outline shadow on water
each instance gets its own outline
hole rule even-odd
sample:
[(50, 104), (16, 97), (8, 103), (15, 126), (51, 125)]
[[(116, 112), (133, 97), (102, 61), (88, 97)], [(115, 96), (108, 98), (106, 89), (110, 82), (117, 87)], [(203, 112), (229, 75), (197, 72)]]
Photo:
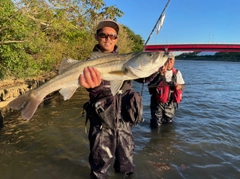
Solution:
[[(149, 121), (146, 125), (140, 124), (137, 128), (148, 127), (148, 131), (145, 133), (137, 132), (134, 129), (135, 135), (136, 146), (137, 150), (135, 156), (136, 168), (136, 172), (139, 177), (137, 178), (162, 178), (164, 173), (168, 171), (173, 171), (171, 161), (173, 158), (177, 151), (174, 145), (178, 141), (175, 141), (176, 135), (175, 127), (174, 123), (172, 124), (163, 124), (160, 128), (156, 129), (151, 129), (149, 126)], [(139, 138), (136, 133), (141, 133)], [(144, 144), (140, 142), (142, 140), (144, 140)], [(136, 130), (141, 130), (140, 128)]]

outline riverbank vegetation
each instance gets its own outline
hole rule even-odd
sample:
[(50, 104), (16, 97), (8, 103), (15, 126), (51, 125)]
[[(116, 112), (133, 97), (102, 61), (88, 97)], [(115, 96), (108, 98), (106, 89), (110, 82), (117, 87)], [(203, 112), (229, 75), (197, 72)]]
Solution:
[(212, 55), (198, 55), (199, 52), (192, 52), (190, 53), (183, 53), (177, 56), (178, 59), (189, 60), (206, 60), (210, 61), (212, 60), (217, 61), (215, 60), (222, 61), (231, 61), (240, 62), (240, 53), (238, 52), (218, 52)]
[[(59, 65), (63, 58), (71, 58), (83, 60), (89, 57), (95, 43), (94, 35), (96, 27), (99, 21), (108, 18), (115, 20), (124, 14), (122, 11), (114, 6), (106, 6), (103, 0), (86, 0), (88, 1), (79, 0), (1, 0), (0, 5), (0, 79), (5, 79), (10, 77), (17, 78), (21, 78), (33, 76), (38, 76), (51, 71), (57, 71)], [(134, 51), (141, 51), (144, 43), (140, 35), (136, 35), (132, 30), (120, 23), (120, 31), (118, 45), (121, 53), (126, 53)]]

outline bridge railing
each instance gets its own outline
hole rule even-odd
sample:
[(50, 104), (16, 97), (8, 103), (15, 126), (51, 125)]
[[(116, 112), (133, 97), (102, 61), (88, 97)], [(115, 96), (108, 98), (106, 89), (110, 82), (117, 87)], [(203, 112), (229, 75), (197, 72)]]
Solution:
[(145, 51), (153, 52), (156, 51), (164, 51), (168, 52), (173, 51), (192, 51), (199, 52), (203, 51), (220, 52), (240, 52), (240, 44), (209, 44), (205, 43), (207, 44), (165, 44), (147, 45), (145, 47)]

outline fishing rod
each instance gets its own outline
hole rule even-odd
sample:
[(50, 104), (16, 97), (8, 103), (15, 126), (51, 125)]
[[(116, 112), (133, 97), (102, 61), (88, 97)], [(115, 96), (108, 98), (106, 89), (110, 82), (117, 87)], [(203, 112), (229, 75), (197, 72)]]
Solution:
[[(164, 19), (165, 15), (164, 13), (170, 1), (171, 0), (168, 0), (168, 1), (165, 6), (156, 23), (149, 36), (144, 45), (144, 50), (145, 48), (145, 47), (150, 39), (152, 35), (152, 33), (153, 33), (155, 29), (158, 24), (160, 25), (159, 27), (161, 27), (161, 25), (162, 24), (164, 22), (162, 21), (163, 22), (161, 23), (162, 18), (164, 21), (163, 17)], [(159, 28), (158, 32), (160, 30)]]
[[(150, 34), (148, 37), (148, 38), (145, 43), (143, 49), (144, 52), (145, 48), (145, 47), (150, 39), (152, 35), (152, 34), (156, 28), (159, 23), (159, 26), (158, 31), (159, 31), (163, 23), (165, 16), (165, 14), (164, 13), (170, 1), (171, 0), (168, 0), (168, 1), (165, 6), (157, 21)], [(144, 79), (141, 91), (141, 95), (142, 95), (145, 81), (145, 79)]]
[[(224, 84), (237, 83), (234, 81), (229, 81), (231, 82), (227, 81), (229, 82), (224, 81), (226, 82), (211, 82), (197, 83), (186, 83), (181, 85), (187, 86), (202, 85), (214, 85), (212, 84), (217, 85), (215, 84), (219, 85)], [(157, 85), (151, 85), (152, 88), (159, 86)]]

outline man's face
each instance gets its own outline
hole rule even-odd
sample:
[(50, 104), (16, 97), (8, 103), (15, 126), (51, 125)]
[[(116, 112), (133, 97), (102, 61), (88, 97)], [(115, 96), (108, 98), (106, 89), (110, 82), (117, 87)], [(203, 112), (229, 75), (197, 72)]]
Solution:
[(167, 70), (171, 70), (172, 69), (174, 65), (174, 61), (176, 61), (172, 58), (169, 58), (167, 62)]
[(112, 52), (114, 49), (115, 44), (116, 46), (117, 41), (118, 37), (117, 39), (117, 34), (115, 30), (113, 28), (109, 27), (104, 27), (99, 33), (95, 35), (95, 39), (98, 41), (100, 48), (102, 52)]
[(159, 68), (159, 72), (162, 74), (165, 74), (167, 70), (168, 64), (168, 60), (164, 65)]

